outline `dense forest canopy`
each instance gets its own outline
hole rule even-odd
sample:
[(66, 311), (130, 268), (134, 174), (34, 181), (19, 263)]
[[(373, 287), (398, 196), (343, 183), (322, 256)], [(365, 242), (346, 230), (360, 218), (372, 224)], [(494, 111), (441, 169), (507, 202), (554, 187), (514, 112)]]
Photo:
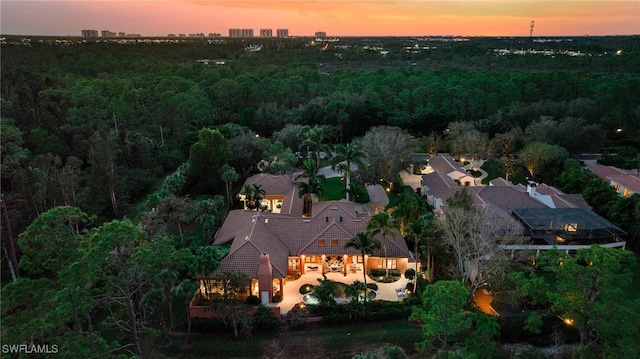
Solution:
[[(136, 41), (84, 41), (72, 38), (4, 38), (2, 46), (2, 76), (3, 162), (8, 167), (2, 175), (3, 190), (11, 207), (23, 214), (15, 218), (17, 228), (24, 228), (37, 213), (57, 204), (67, 204), (70, 196), (90, 213), (117, 219), (153, 190), (186, 159), (200, 129), (232, 123), (245, 127), (265, 139), (289, 125), (325, 125), (335, 129), (325, 138), (328, 143), (346, 143), (376, 125), (398, 126), (417, 137), (443, 133), (451, 122), (469, 122), (491, 137), (518, 128), (524, 131), (530, 124), (543, 118), (556, 123), (575, 123), (575, 119), (599, 139), (585, 142), (570, 127), (554, 140), (571, 152), (601, 152), (604, 146), (621, 145), (637, 147), (640, 122), (640, 36), (535, 39), (517, 38), (348, 38), (335, 42), (317, 42), (312, 39), (143, 39)], [(78, 192), (55, 195), (50, 183), (56, 177)], [(247, 152), (250, 145), (235, 144), (235, 152)], [(246, 45), (261, 45), (261, 52), (246, 51)], [(246, 176), (248, 167), (234, 169)], [(37, 167), (41, 172), (20, 170)]]
[[(302, 168), (308, 189), (302, 195), (316, 196), (320, 180), (317, 170), (322, 164), (320, 153), (329, 151), (368, 164), (368, 171), (344, 172), (355, 184), (383, 179), (391, 184), (412, 152), (468, 154), (473, 160), (491, 156), (507, 177), (519, 169), (538, 181), (558, 180), (565, 192), (582, 194), (597, 212), (615, 220), (637, 240), (639, 234), (640, 196), (622, 199), (613, 189), (567, 157), (582, 153), (605, 153), (605, 158), (621, 167), (637, 168), (640, 154), (640, 36), (559, 38), (343, 38), (336, 42), (305, 38), (275, 39), (135, 39), (106, 41), (71, 38), (29, 38), (2, 36), (1, 41), (2, 229), (3, 270), (11, 262), (10, 274), (4, 271), (3, 286), (3, 312), (9, 320), (8, 340), (41, 342), (64, 336), (70, 353), (97, 353), (123, 350), (140, 355), (148, 335), (163, 336), (174, 327), (172, 309), (186, 300), (187, 307), (196, 285), (191, 279), (212, 273), (228, 248), (208, 245), (247, 177), (259, 170), (280, 173)], [(103, 337), (97, 329), (124, 325), (125, 329)], [(361, 193), (347, 182), (346, 187), (357, 201)], [(260, 195), (260, 188), (247, 188), (244, 195)], [(75, 298), (87, 304), (83, 307), (68, 306)], [(311, 157), (303, 162), (303, 150)]]

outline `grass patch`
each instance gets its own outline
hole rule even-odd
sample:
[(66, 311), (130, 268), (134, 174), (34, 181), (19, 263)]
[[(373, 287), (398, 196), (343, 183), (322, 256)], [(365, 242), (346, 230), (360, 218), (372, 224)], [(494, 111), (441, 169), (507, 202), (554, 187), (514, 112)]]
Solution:
[(179, 336), (172, 337), (173, 343), (168, 347), (156, 350), (154, 354), (156, 358), (176, 358), (180, 359), (195, 358), (249, 358), (274, 357), (273, 349), (283, 357), (288, 358), (328, 358), (349, 359), (358, 353), (369, 352), (385, 345), (396, 345), (403, 348), (408, 355), (416, 353), (415, 343), (422, 339), (422, 332), (419, 326), (404, 320), (370, 323), (359, 323), (335, 327), (327, 327), (323, 325), (302, 331), (283, 331), (279, 333), (256, 333), (248, 338), (236, 340), (226, 333), (192, 334), (190, 340), (193, 345), (189, 348), (180, 347), (185, 337)]
[(226, 335), (200, 335), (196, 334), (190, 336), (190, 341), (193, 345), (188, 348), (181, 348), (184, 338), (180, 336), (173, 337), (173, 343), (168, 347), (161, 349), (161, 353), (164, 354), (161, 358), (175, 358), (179, 359), (196, 358), (258, 358), (262, 357), (263, 351), (260, 344), (260, 337), (254, 336), (239, 340), (234, 340)]
[(328, 201), (344, 199), (345, 197), (345, 185), (340, 177), (332, 177), (327, 179), (322, 185), (322, 192), (320, 198), (321, 201)]

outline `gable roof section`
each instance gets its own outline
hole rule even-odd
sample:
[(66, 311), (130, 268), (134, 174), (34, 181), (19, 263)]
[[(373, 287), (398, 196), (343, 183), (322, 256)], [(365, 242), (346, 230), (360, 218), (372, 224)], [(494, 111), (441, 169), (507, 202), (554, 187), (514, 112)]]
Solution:
[(234, 239), (237, 234), (242, 231), (246, 231), (250, 229), (252, 224), (251, 219), (259, 213), (255, 211), (247, 211), (238, 209), (240, 210), (233, 210), (229, 211), (222, 225), (216, 234), (214, 240), (214, 245), (220, 245), (228, 242)]
[(611, 178), (612, 183), (613, 182), (621, 185), (633, 192), (638, 193), (640, 193), (640, 178), (635, 176), (636, 175), (623, 175), (619, 176), (616, 176)]
[(447, 174), (454, 171), (466, 172), (460, 164), (449, 157), (441, 155), (433, 157), (434, 158), (430, 159), (428, 164), (432, 167), (434, 171), (439, 172), (443, 174)]
[(277, 175), (262, 173), (248, 177), (243, 185), (252, 185), (254, 184), (262, 186), (262, 189), (269, 195), (283, 195), (290, 192), (292, 188), (295, 188), (296, 186), (292, 179), (285, 175)]

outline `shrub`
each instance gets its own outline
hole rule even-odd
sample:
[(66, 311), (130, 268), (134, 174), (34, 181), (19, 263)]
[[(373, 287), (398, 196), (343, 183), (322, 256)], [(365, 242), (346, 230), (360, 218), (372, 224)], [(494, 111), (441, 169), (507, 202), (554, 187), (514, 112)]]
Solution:
[(413, 292), (414, 290), (414, 283), (410, 282), (408, 282), (405, 287), (407, 291)]
[(273, 314), (270, 309), (265, 306), (260, 304), (253, 318), (253, 322), (255, 329), (260, 330), (269, 330), (274, 329), (280, 326), (280, 322)]
[(254, 306), (262, 304), (261, 303), (261, 301), (257, 296), (251, 295), (246, 298), (245, 303), (248, 305)]
[(405, 271), (404, 276), (409, 280), (413, 280), (415, 277), (416, 273), (414, 269), (413, 268), (409, 268)]
[(398, 319), (402, 318), (407, 319), (411, 313), (411, 307), (408, 306), (403, 302), (377, 300), (372, 302), (368, 306), (369, 311), (372, 313), (374, 318), (379, 319)]
[[(386, 276), (386, 270), (384, 269), (370, 269), (369, 272), (369, 276), (374, 277)], [(389, 269), (389, 276), (396, 277), (400, 277), (401, 275), (400, 271), (396, 269)]]
[(288, 329), (291, 330), (300, 330), (304, 329), (308, 326), (308, 322), (307, 321), (303, 316), (298, 313), (289, 313), (286, 320), (286, 324)]
[(370, 198), (367, 190), (366, 187), (361, 184), (352, 184), (351, 187), (353, 192), (353, 198), (354, 202), (359, 203), (368, 203), (370, 200)]
[(367, 288), (373, 290), (373, 291), (377, 291), (379, 288), (377, 284), (375, 283), (367, 283)]
[(273, 298), (272, 297), (274, 303), (278, 303), (282, 301), (282, 296), (280, 295), (274, 295)]

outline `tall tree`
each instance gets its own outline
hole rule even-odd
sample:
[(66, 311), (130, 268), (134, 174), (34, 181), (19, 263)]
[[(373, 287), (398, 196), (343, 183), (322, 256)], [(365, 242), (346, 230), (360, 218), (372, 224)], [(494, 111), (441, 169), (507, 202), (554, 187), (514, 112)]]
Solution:
[(338, 165), (344, 163), (345, 183), (345, 192), (347, 201), (350, 201), (350, 195), (348, 189), (350, 189), (351, 170), (352, 164), (356, 165), (359, 170), (366, 170), (366, 165), (363, 159), (367, 156), (360, 148), (358, 141), (354, 141), (345, 145), (338, 144), (334, 148), (334, 154), (331, 159), (332, 169), (335, 170)]
[[(632, 284), (633, 276), (632, 268), (637, 264), (632, 252), (624, 250), (610, 249), (594, 245), (590, 248), (578, 250), (574, 258), (568, 256), (557, 251), (548, 251), (540, 255), (536, 263), (537, 266), (544, 266), (548, 270), (555, 272), (557, 280), (557, 289), (549, 293), (552, 304), (552, 309), (566, 319), (565, 323), (575, 326), (579, 330), (581, 347), (578, 351), (580, 358), (585, 358), (592, 345), (597, 343), (605, 345), (613, 349), (609, 343), (624, 343), (620, 338), (626, 335), (608, 327), (607, 320), (613, 313), (618, 312), (617, 308), (624, 307), (626, 303), (620, 303), (616, 306), (610, 306), (612, 301), (624, 301), (623, 289)], [(622, 354), (626, 347), (620, 347), (618, 355)], [(638, 355), (637, 345), (633, 352)], [(637, 312), (633, 317), (638, 318)]]
[(468, 290), (458, 282), (452, 281), (439, 281), (425, 288), (421, 298), (422, 306), (414, 306), (409, 320), (418, 320), (422, 321), (423, 341), (418, 343), (418, 347), (422, 349), (430, 348), (433, 345), (444, 350), (444, 358), (449, 358), (450, 343), (465, 331), (470, 329), (472, 325), (471, 317), (465, 309), (469, 296)]
[(208, 128), (203, 128), (198, 133), (198, 141), (191, 146), (189, 150), (189, 161), (191, 164), (190, 170), (192, 175), (202, 180), (210, 181), (214, 181), (220, 178), (220, 170), (224, 164), (228, 162), (231, 157), (231, 150), (228, 142), (219, 131)]
[(504, 275), (508, 259), (499, 245), (513, 243), (522, 237), (522, 229), (514, 220), (505, 218), (495, 213), (488, 211), (479, 212), (461, 208), (451, 207), (445, 214), (443, 218), (437, 222), (448, 250), (456, 259), (461, 283), (468, 285), (472, 295), (491, 278)]
[(399, 223), (393, 218), (392, 218), (388, 212), (379, 212), (370, 217), (370, 218), (366, 225), (366, 229), (372, 237), (381, 234), (383, 238), (382, 244), (385, 255), (385, 259), (384, 268), (386, 269), (385, 276), (388, 277), (389, 267), (387, 253), (386, 236), (389, 235), (392, 239), (396, 239), (397, 233), (400, 227)]
[(221, 314), (224, 321), (232, 326), (235, 338), (238, 338), (241, 331), (247, 335), (251, 332), (252, 326), (252, 319), (250, 313), (250, 307), (241, 300), (238, 300), (237, 295), (248, 290), (251, 280), (246, 274), (234, 269), (235, 270), (223, 272), (216, 281), (219, 290), (222, 294), (222, 299), (212, 302), (214, 309)]
[[(436, 217), (431, 211), (422, 215), (417, 219), (409, 223), (405, 237), (412, 241), (414, 245), (414, 256), (416, 263), (415, 273), (420, 273), (419, 271), (418, 264), (422, 262), (419, 256), (421, 246), (425, 247), (425, 259), (427, 278), (428, 282), (433, 282), (434, 278), (434, 254), (436, 246), (438, 245), (439, 239), (436, 227)], [(417, 292), (418, 281), (416, 275), (415, 291)]]
[(366, 162), (375, 177), (391, 182), (395, 180), (401, 170), (407, 167), (409, 159), (411, 153), (416, 152), (417, 144), (413, 136), (398, 127), (378, 126), (370, 129), (360, 141), (362, 149), (366, 154)]
[(326, 148), (325, 143), (324, 145), (326, 128), (322, 126), (315, 125), (314, 127), (306, 126), (303, 127), (299, 135), (303, 140), (300, 146), (306, 150), (308, 154), (312, 148), (315, 153), (315, 158), (316, 166), (319, 167), (320, 163), (320, 152)]
[(220, 168), (220, 173), (221, 179), (225, 182), (225, 186), (228, 204), (231, 206), (233, 205), (233, 199), (231, 195), (231, 187), (233, 183), (238, 180), (239, 176), (235, 169), (227, 164), (225, 164)]
[(561, 168), (565, 161), (569, 156), (568, 152), (563, 148), (556, 145), (551, 145), (544, 143), (534, 142), (527, 145), (520, 153), (520, 157), (528, 170), (532, 178), (535, 178), (549, 181), (559, 174), (558, 168)]
[(127, 333), (134, 352), (138, 357), (143, 358), (142, 335), (148, 328), (147, 324), (152, 313), (141, 301), (149, 291), (160, 286), (164, 276), (158, 275), (167, 269), (175, 270), (174, 261), (178, 256), (171, 240), (165, 237), (150, 241), (142, 230), (129, 221), (112, 221), (92, 230), (78, 248), (78, 261), (66, 268), (68, 275), (81, 281), (81, 287), (91, 288), (98, 305), (109, 314), (104, 323)]
[(62, 206), (54, 208), (39, 215), (19, 237), (19, 245), (23, 254), (20, 261), (20, 267), (25, 270), (32, 276), (41, 276), (54, 277), (65, 266), (79, 246), (82, 233), (92, 219), (78, 208)]
[(363, 264), (363, 276), (365, 289), (364, 296), (364, 303), (366, 307), (367, 293), (367, 271), (365, 259), (365, 256), (373, 253), (373, 251), (381, 248), (381, 243), (367, 232), (358, 232), (355, 236), (345, 243), (344, 248), (353, 248), (360, 251), (362, 256)]

